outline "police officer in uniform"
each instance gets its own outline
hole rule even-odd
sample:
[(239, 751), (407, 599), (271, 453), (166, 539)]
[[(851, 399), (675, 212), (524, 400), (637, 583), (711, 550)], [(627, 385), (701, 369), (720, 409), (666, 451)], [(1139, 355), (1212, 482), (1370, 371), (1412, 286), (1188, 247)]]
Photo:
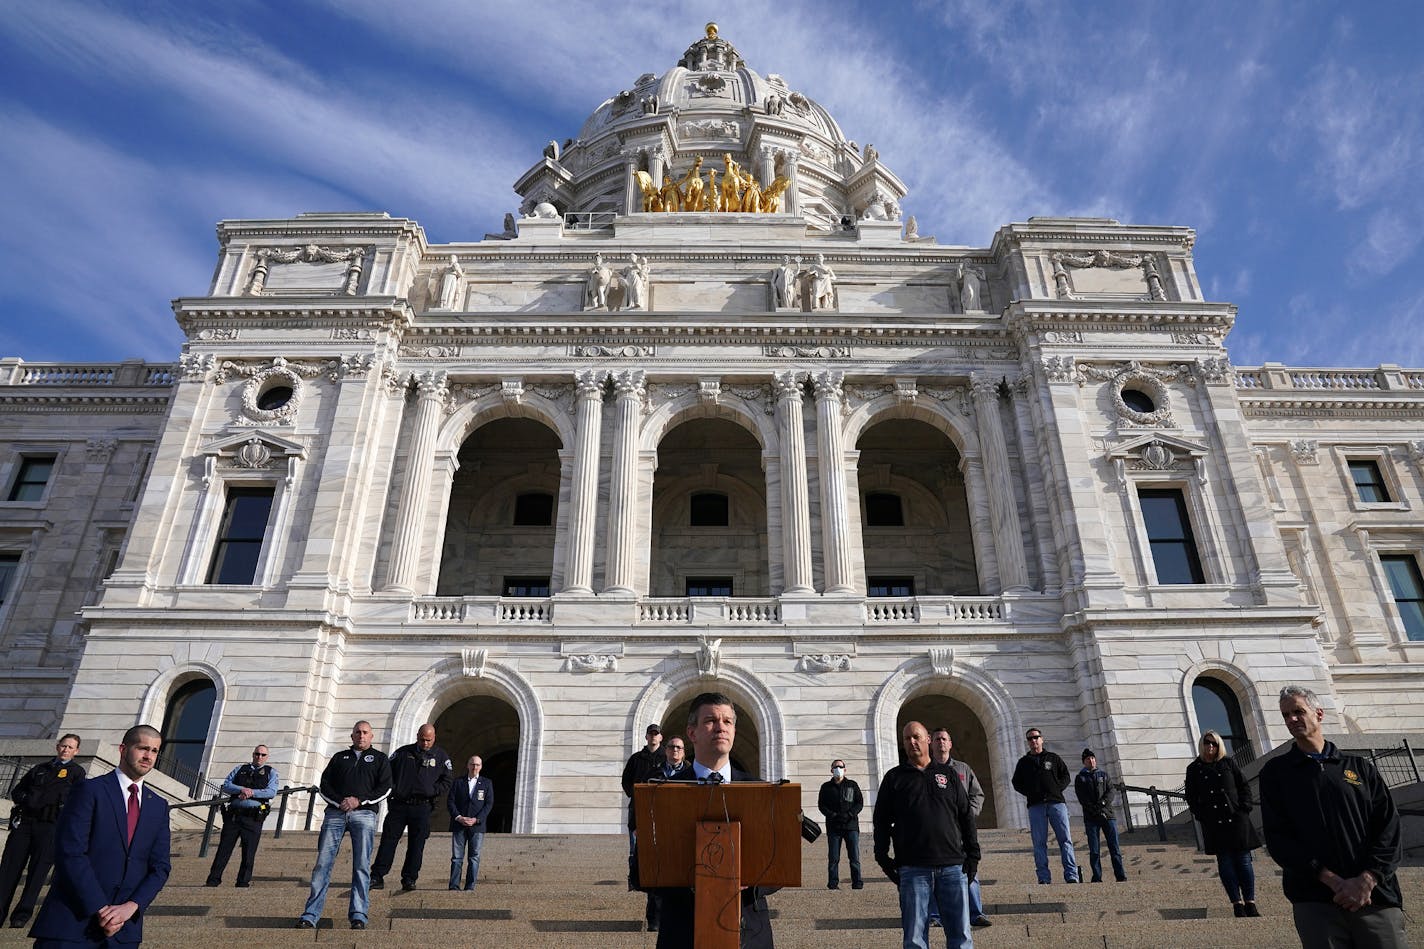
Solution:
[(240, 840), (242, 855), (235, 885), (239, 887), (250, 887), (263, 822), (270, 810), (270, 803), (277, 793), (279, 780), (277, 772), (267, 762), (269, 752), (266, 745), (258, 745), (253, 750), (251, 763), (240, 765), (231, 771), (222, 785), (223, 792), (232, 796), (223, 810), (223, 826), (217, 852), (204, 885), (218, 887), (235, 845)]
[(453, 768), (448, 754), (435, 743), (436, 732), (433, 724), (426, 723), (419, 728), (416, 743), (401, 747), (391, 755), (392, 790), (389, 808), (383, 824), (379, 850), (371, 872), (371, 889), (384, 889), (384, 876), (390, 870), (402, 832), (409, 831), (406, 855), (401, 869), (402, 891), (414, 890), (422, 866), (424, 846), (431, 830), (431, 816), (436, 804), (444, 801), (453, 781)]
[(9, 833), (0, 862), (0, 920), (8, 910), (20, 877), (28, 861), (29, 871), (24, 888), (10, 918), (11, 928), (21, 928), (28, 922), (52, 867), (54, 852), (55, 822), (72, 788), (85, 779), (84, 769), (73, 761), (80, 744), (79, 736), (71, 733), (63, 736), (56, 745), (56, 758), (37, 765), (23, 776), (10, 794), (15, 805), (11, 812)]

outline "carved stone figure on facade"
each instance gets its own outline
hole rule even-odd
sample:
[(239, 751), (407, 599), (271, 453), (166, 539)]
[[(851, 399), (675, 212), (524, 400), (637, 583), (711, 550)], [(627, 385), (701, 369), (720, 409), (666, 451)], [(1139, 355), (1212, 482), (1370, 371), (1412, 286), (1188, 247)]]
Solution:
[(1069, 284), (1069, 278), (1063, 263), (1062, 255), (1054, 255), (1051, 259), (1056, 297), (1060, 299), (1071, 299), (1071, 290)]
[(656, 115), (659, 109), (658, 98), (654, 95), (648, 95), (641, 99), (641, 107), (644, 115)]
[(878, 151), (873, 144), (868, 144), (864, 147), (863, 156), (863, 162), (868, 163), (878, 161)]
[(442, 274), (440, 282), (438, 298), (438, 308), (444, 310), (452, 310), (457, 308), (459, 304), (459, 294), (465, 274), (458, 261), (457, 256), (452, 253), (449, 257), (449, 262)]
[(608, 309), (608, 294), (613, 282), (613, 271), (604, 261), (601, 254), (596, 254), (593, 265), (587, 277), (584, 310)]
[(906, 241), (914, 241), (919, 239), (917, 219), (914, 215), (910, 215), (906, 221), (904, 237)]
[(623, 269), (621, 274), (624, 294), (621, 309), (646, 309), (650, 271), (649, 262), (645, 256), (641, 258), (635, 253), (631, 253), (629, 265)]
[(1148, 285), (1150, 299), (1154, 301), (1165, 301), (1166, 297), (1161, 278), (1151, 254), (1143, 256), (1142, 266)]
[(551, 140), (546, 145), (543, 150), (543, 156), (554, 161), (558, 161), (560, 157), (560, 147), (557, 141)]
[(781, 265), (771, 274), (776, 307), (780, 309), (787, 308), (800, 308), (800, 302), (798, 298), (798, 276), (802, 259), (798, 257), (793, 264), (789, 256), (783, 255)]
[(679, 188), (682, 210), (692, 212), (704, 210), (704, 188), (701, 172), (703, 160), (700, 156), (695, 158), (692, 166), (679, 183)]
[(835, 304), (835, 285), (836, 275), (832, 268), (826, 263), (823, 254), (817, 254), (815, 261), (806, 271), (807, 279), (810, 285), (812, 310), (834, 309)]
[(983, 288), (984, 274), (978, 267), (966, 266), (961, 262), (956, 267), (956, 276), (959, 287), (959, 300), (962, 312), (966, 313), (984, 311)]
[(779, 94), (773, 94), (766, 97), (764, 105), (767, 115), (782, 115), (785, 107), (786, 101), (785, 97)]

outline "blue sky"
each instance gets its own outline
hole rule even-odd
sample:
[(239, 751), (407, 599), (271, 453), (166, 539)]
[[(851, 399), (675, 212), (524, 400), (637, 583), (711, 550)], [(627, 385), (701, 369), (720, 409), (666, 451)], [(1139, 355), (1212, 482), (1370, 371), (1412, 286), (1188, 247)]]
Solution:
[(998, 225), (1036, 215), (1080, 214), (1197, 228), (1196, 265), (1208, 297), (1241, 307), (1228, 345), (1236, 365), (1424, 365), (1424, 4), (1067, 2), (751, 2), (724, 0), (697, 10), (685, 3), (342, 0), (338, 2), (110, 3), (47, 0), (9, 5), (0, 22), (0, 311), (0, 355), (44, 361), (172, 360), (182, 343), (168, 301), (205, 292), (217, 258), (213, 225), (222, 218), (285, 217), (311, 210), (381, 210), (420, 221), (432, 242), (478, 239), (519, 203), (510, 186), (550, 139), (573, 137), (590, 111), (644, 72), (664, 73), (713, 18), (755, 71), (778, 73), (830, 110), (850, 138), (872, 144), (910, 188), (903, 209), (943, 243), (986, 246)]

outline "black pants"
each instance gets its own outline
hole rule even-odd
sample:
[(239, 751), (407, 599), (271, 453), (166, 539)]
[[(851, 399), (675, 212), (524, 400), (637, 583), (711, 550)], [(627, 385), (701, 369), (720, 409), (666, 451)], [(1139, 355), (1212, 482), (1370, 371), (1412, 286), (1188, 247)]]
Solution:
[(407, 849), (401, 872), (402, 884), (413, 884), (417, 882), (423, 861), (423, 850), (431, 829), (431, 806), (424, 802), (409, 804), (392, 803), (389, 807), (382, 828), (380, 845), (371, 872), (373, 878), (384, 878), (391, 868), (402, 832), (408, 832)]
[(207, 878), (209, 884), (219, 885), (236, 843), (241, 843), (241, 859), (236, 881), (239, 886), (250, 885), (254, 869), (256, 853), (259, 845), (263, 821), (261, 815), (251, 814), (246, 810), (229, 808), (224, 812), (222, 828), (218, 848)]
[(39, 892), (47, 880), (53, 863), (55, 822), (22, 819), (18, 827), (12, 830), (8, 836), (0, 862), (0, 920), (9, 908), (21, 875), (28, 863), (28, 876), (19, 900), (10, 916), (12, 924), (21, 925), (29, 920), (37, 903)]

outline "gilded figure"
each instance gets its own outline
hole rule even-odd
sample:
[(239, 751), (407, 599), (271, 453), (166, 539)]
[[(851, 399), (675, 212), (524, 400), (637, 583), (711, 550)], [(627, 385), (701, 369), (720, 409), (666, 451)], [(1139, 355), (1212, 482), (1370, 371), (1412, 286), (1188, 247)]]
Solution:
[(704, 189), (701, 171), (703, 160), (700, 156), (695, 158), (692, 166), (680, 182), (681, 204), (682, 210), (694, 212), (704, 210)]

